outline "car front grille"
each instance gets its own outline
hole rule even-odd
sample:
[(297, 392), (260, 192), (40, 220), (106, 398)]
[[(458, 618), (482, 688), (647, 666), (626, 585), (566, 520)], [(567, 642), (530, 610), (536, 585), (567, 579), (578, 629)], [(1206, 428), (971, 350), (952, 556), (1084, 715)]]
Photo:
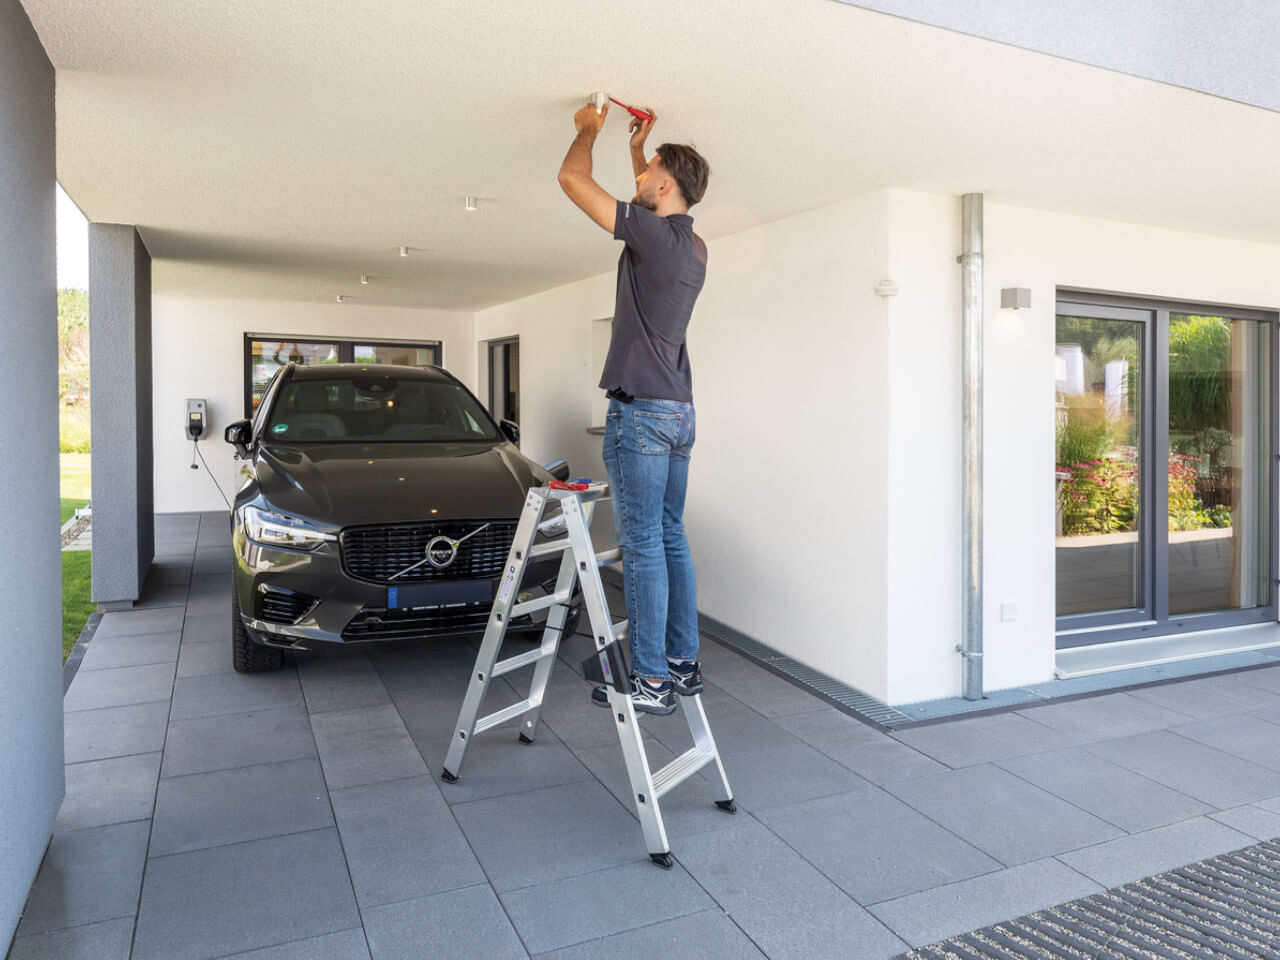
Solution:
[[(484, 632), (491, 609), (489, 604), (473, 604), (466, 606), (431, 610), (387, 609), (365, 609), (353, 619), (344, 630), (342, 636), (344, 641), (389, 640)], [(533, 622), (528, 615), (512, 619), (508, 629), (519, 629), (532, 626)]]
[(340, 541), (343, 570), (353, 578), (380, 583), (408, 583), (449, 580), (494, 578), (500, 575), (515, 535), (517, 520), (489, 521), (488, 527), (461, 543), (453, 563), (445, 569), (437, 569), (429, 563), (423, 563), (415, 569), (392, 580), (394, 576), (414, 564), (424, 560), (428, 543), (438, 535), (460, 540), (483, 525), (484, 520), (400, 524), (347, 528), (341, 532)]
[(316, 603), (316, 598), (302, 594), (271, 589), (263, 593), (260, 602), (260, 618), (265, 622), (288, 625), (297, 623)]

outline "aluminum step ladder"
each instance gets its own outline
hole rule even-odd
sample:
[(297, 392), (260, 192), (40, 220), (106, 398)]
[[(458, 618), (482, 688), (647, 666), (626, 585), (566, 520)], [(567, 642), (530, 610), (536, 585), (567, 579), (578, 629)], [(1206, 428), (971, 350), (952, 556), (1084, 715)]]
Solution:
[[(731, 790), (699, 695), (676, 696), (689, 727), (694, 746), (657, 771), (651, 770), (629, 691), (629, 676), (619, 641), (626, 637), (626, 621), (612, 622), (599, 569), (622, 558), (620, 549), (596, 553), (588, 531), (595, 506), (608, 499), (608, 486), (601, 483), (582, 491), (542, 487), (529, 490), (440, 777), (447, 783), (458, 782), (468, 746), (475, 735), (520, 717), (519, 741), (533, 743), (544, 698), (579, 581), (597, 651), (582, 662), (585, 680), (606, 686), (629, 778), (634, 802), (651, 860), (667, 869), (673, 862), (659, 803), (662, 797), (704, 767), (714, 764), (716, 776), (709, 778), (715, 806), (729, 813), (737, 812)], [(492, 679), (529, 666), (534, 666), (529, 695), (519, 702), (483, 717), (479, 714)], [(539, 647), (498, 661), (508, 626), (514, 618), (544, 610), (549, 611)], [(554, 590), (547, 595), (519, 602), (521, 581), (529, 561), (556, 554), (563, 555)], [(544, 521), (544, 512), (555, 503), (561, 512)], [(555, 539), (535, 543), (540, 532)]]

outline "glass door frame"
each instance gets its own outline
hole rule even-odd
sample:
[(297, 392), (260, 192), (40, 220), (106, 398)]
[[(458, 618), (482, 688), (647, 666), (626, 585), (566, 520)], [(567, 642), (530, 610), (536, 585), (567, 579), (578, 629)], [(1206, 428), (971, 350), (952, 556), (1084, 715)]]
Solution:
[[(1280, 314), (1257, 309), (1144, 298), (1100, 292), (1058, 288), (1055, 306), (1055, 318), (1062, 315), (1102, 319), (1133, 320), (1143, 312), (1147, 319), (1143, 362), (1146, 374), (1142, 402), (1147, 405), (1141, 431), (1139, 525), (1143, 564), (1143, 589), (1149, 612), (1127, 610), (1098, 614), (1079, 614), (1056, 618), (1056, 648), (1061, 649), (1113, 641), (1182, 634), (1211, 629), (1276, 621), (1280, 544), (1277, 520), (1277, 501), (1280, 496), (1280, 418), (1277, 414), (1278, 376), (1280, 372)], [(1260, 451), (1260, 459), (1268, 464), (1267, 492), (1269, 509), (1265, 534), (1269, 559), (1268, 594), (1265, 604), (1251, 608), (1169, 616), (1168, 458), (1169, 454), (1169, 335), (1171, 314), (1195, 314), (1270, 324), (1269, 355), (1262, 359), (1267, 368), (1269, 450)]]

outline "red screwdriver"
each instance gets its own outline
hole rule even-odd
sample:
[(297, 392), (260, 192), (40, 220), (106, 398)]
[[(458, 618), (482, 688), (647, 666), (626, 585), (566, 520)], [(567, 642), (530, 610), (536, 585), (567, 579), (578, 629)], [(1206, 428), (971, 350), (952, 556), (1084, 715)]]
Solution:
[(610, 96), (608, 99), (627, 111), (633, 116), (643, 122), (653, 122), (653, 116), (645, 111), (629, 106)]

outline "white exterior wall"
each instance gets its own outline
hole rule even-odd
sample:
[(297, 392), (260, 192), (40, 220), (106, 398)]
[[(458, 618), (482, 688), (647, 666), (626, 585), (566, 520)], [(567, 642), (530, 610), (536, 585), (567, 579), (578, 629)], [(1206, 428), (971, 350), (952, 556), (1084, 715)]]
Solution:
[[(710, 242), (708, 277), (688, 334), (699, 423), (685, 517), (699, 579), (699, 609), (795, 657), (880, 697), (886, 694), (885, 624), (886, 564), (886, 308), (872, 290), (886, 269), (887, 193), (876, 193)], [(481, 340), (521, 336), (522, 447), (535, 460), (566, 456), (574, 472), (603, 477), (599, 437), (587, 435), (600, 372), (591, 361), (592, 324), (613, 314), (615, 279), (611, 273), (478, 313), (476, 329)], [(597, 538), (607, 537), (607, 524), (597, 523)]]
[(160, 295), (153, 298), (153, 379), (155, 511), (162, 512), (227, 509), (203, 468), (191, 471), (192, 448), (184, 433), (185, 399), (202, 397), (208, 401), (210, 430), (199, 447), (228, 497), (232, 496), (236, 474), (232, 448), (221, 439), (226, 425), (244, 416), (244, 336), (245, 332), (319, 338), (330, 337), (442, 341), (444, 365), (470, 387), (475, 388), (474, 317), (469, 313), (354, 305), (220, 299)]
[[(1055, 587), (1054, 522), (1054, 355), (1057, 288), (1064, 287), (1275, 310), (1280, 304), (1280, 247), (1023, 208), (988, 202), (985, 208), (985, 350), (984, 409), (985, 685), (988, 691), (1051, 679), (1054, 661)], [(902, 291), (890, 301), (889, 552), (888, 618), (889, 702), (900, 703), (958, 695), (961, 570), (961, 362), (959, 266), (959, 198), (890, 191), (890, 274)], [(1030, 287), (1032, 308), (1015, 312), (999, 309), (1001, 288)], [(1017, 620), (1001, 622), (999, 608), (1006, 603), (1017, 604)]]

